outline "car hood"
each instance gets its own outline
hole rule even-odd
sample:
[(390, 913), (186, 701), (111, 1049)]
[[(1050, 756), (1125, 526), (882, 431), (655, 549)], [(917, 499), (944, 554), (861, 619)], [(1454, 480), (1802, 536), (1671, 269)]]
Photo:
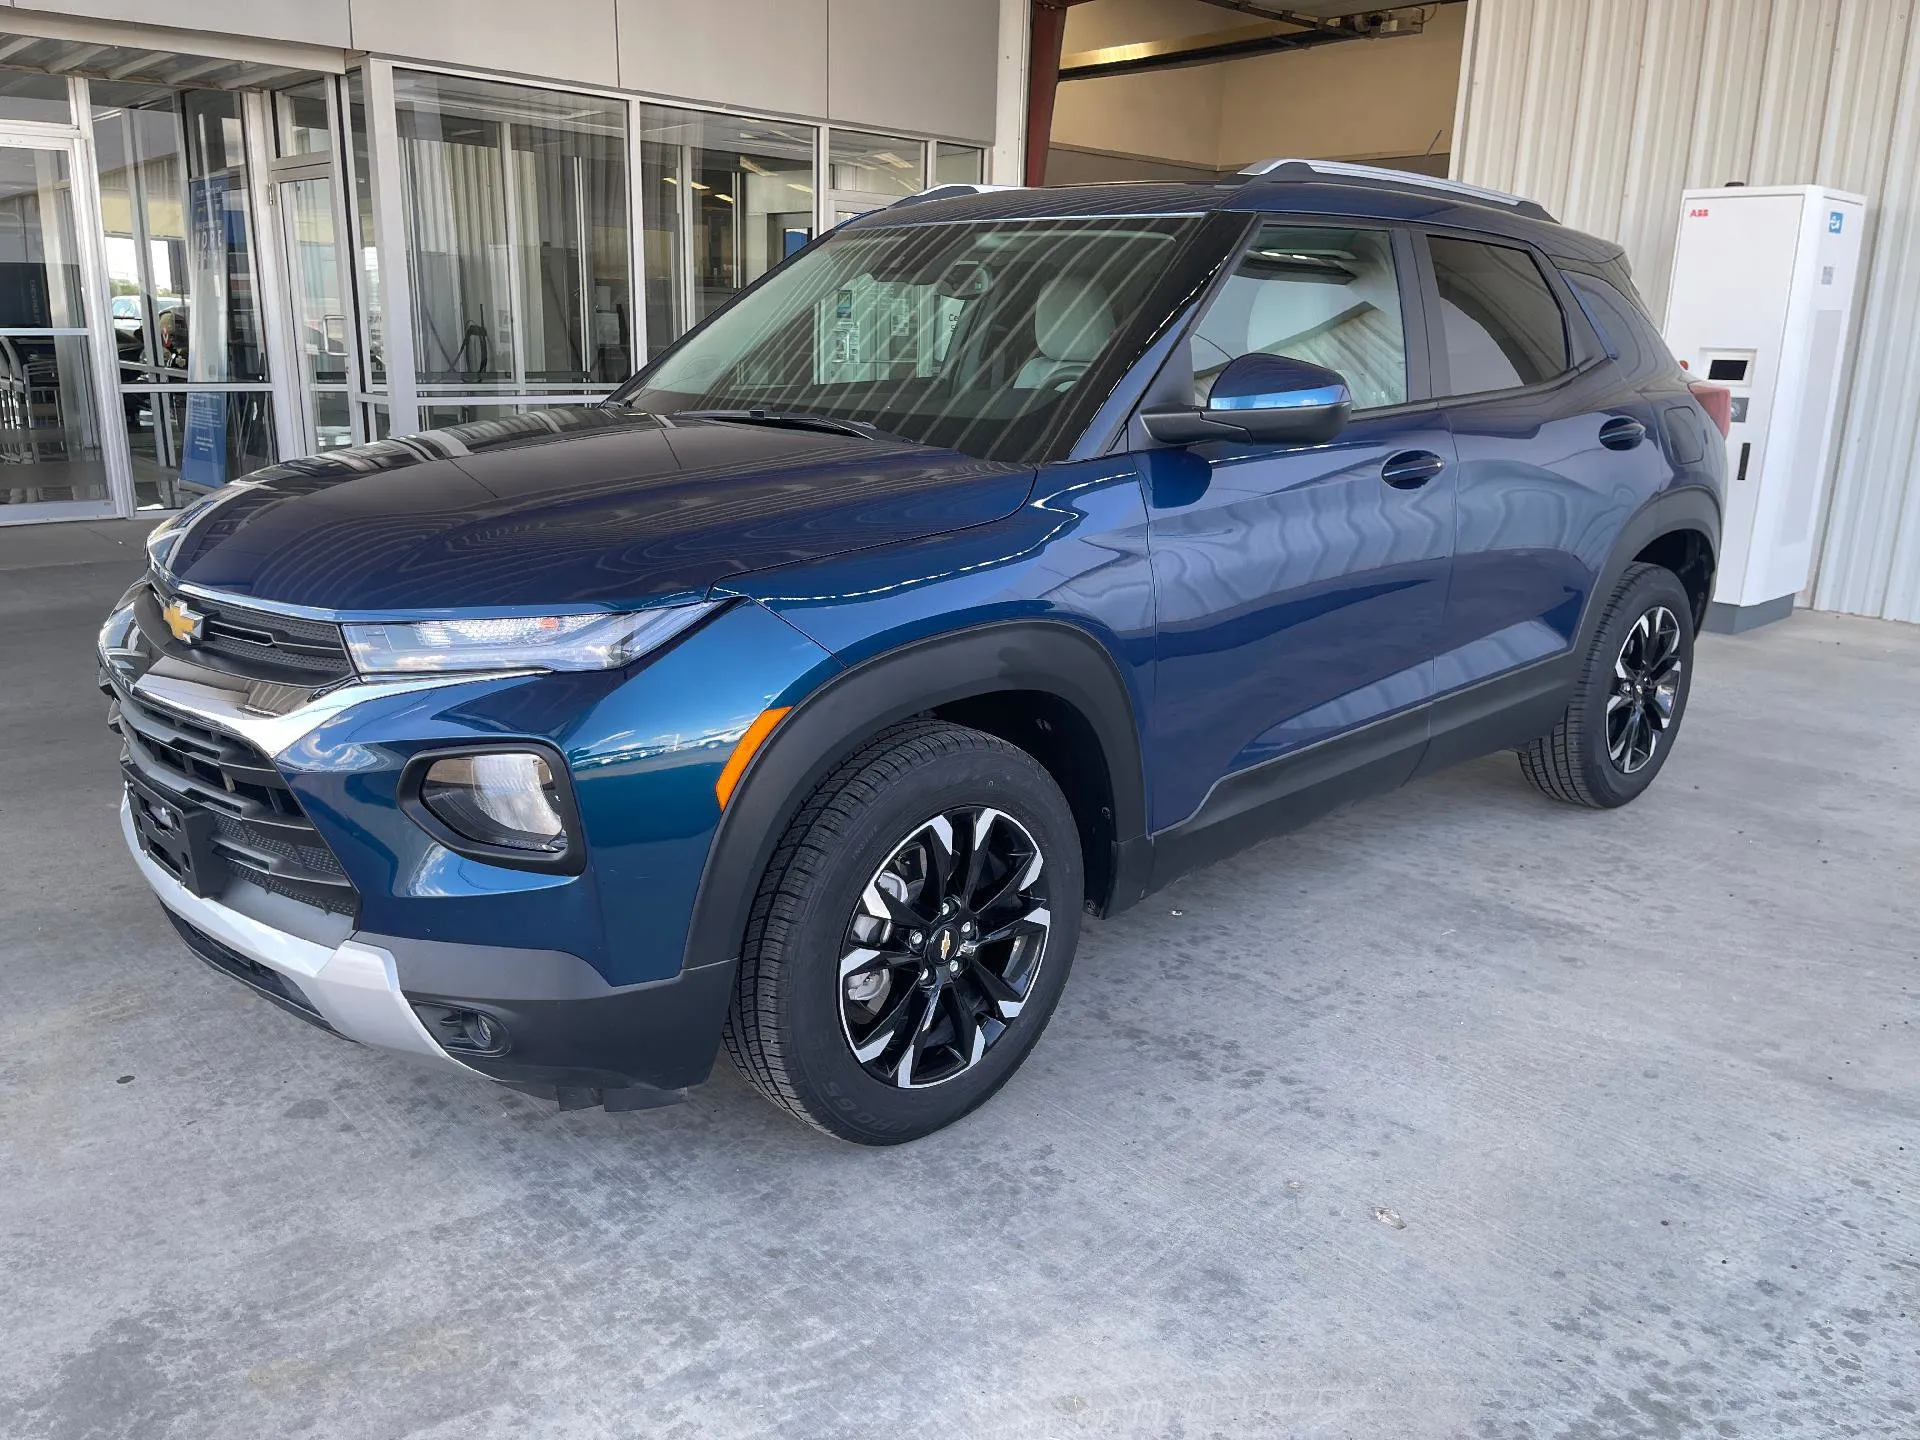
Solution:
[(1034, 472), (903, 441), (706, 420), (674, 421), (613, 408), (547, 410), (354, 447), (277, 465), (220, 492), (154, 538), (155, 558), (175, 580), (272, 601), (337, 610), (395, 614), (456, 608), (579, 605), (619, 608), (697, 597), (725, 577), (943, 533), (1005, 517), (1026, 500)]

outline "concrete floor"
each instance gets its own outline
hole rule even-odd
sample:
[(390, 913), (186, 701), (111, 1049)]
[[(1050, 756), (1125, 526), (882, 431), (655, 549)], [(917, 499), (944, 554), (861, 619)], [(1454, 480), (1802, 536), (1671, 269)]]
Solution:
[(1691, 713), (1673, 763), (1643, 802), (1611, 815), (1560, 808), (1525, 787), (1510, 756), (1473, 764), (1206, 871), (1087, 937), (1060, 1013), (1024, 1071), (984, 1110), (932, 1140), (888, 1152), (839, 1146), (780, 1116), (726, 1069), (682, 1108), (643, 1114), (570, 1113), (328, 1040), (211, 972), (177, 945), (119, 848), (113, 744), (92, 686), (91, 630), (140, 561), (136, 541), (110, 525), (0, 535), (0, 748), (12, 761), (0, 808), (0, 1429), (8, 1437), (447, 1437), (1792, 1436), (1920, 1436), (1920, 722), (1920, 628), (1808, 614), (1747, 636), (1704, 640)]

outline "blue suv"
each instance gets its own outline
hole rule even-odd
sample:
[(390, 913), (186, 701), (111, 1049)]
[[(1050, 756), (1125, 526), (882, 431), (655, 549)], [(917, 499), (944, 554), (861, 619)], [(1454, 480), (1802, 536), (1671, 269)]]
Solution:
[(126, 842), (185, 943), (205, 961), (322, 1029), (577, 1107), (640, 1108), (677, 1098), (707, 1076), (720, 1044), (771, 1101), (837, 1137), (879, 1145), (923, 1136), (983, 1103), (1031, 1051), (1065, 987), (1083, 915), (1114, 916), (1181, 873), (1362, 795), (1503, 747), (1546, 795), (1588, 807), (1626, 804), (1660, 772), (1682, 719), (1722, 521), (1724, 395), (1691, 385), (1647, 319), (1616, 246), (1559, 227), (1533, 203), (1442, 181), (1316, 162), (1274, 161), (1222, 184), (936, 190), (841, 226), (763, 278), (596, 408), (539, 411), (289, 461), (221, 490), (151, 534), (150, 569), (104, 624), (99, 651), (124, 754)]

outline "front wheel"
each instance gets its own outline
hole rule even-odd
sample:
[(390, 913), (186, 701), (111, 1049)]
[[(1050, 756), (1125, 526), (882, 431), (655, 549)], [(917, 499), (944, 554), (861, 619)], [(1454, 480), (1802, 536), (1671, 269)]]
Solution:
[(921, 1137), (972, 1111), (1005, 1082), (1037, 1041), (1061, 993), (1076, 945), (1084, 882), (1073, 812), (1046, 769), (1019, 748), (979, 731), (923, 720), (888, 731), (851, 756), (810, 797), (783, 837), (755, 898), (726, 1032), (728, 1051), (745, 1076), (774, 1103), (826, 1132), (863, 1144), (893, 1144)]
[(1677, 576), (1662, 567), (1635, 563), (1618, 580), (1590, 646), (1585, 669), (1568, 708), (1551, 733), (1518, 750), (1523, 773), (1543, 793), (1571, 804), (1612, 809), (1632, 801), (1650, 785), (1669, 756), (1684, 714), (1693, 672), (1694, 636), (1690, 598)]

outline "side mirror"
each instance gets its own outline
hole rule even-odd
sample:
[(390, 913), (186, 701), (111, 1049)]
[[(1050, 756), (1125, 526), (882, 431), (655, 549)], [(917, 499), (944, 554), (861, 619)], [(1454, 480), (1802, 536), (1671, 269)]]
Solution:
[(1351, 394), (1344, 379), (1337, 371), (1289, 357), (1252, 352), (1235, 358), (1218, 374), (1205, 408), (1161, 407), (1141, 411), (1141, 421), (1151, 436), (1164, 443), (1185, 444), (1212, 439), (1319, 445), (1334, 439), (1346, 425), (1352, 407)]

